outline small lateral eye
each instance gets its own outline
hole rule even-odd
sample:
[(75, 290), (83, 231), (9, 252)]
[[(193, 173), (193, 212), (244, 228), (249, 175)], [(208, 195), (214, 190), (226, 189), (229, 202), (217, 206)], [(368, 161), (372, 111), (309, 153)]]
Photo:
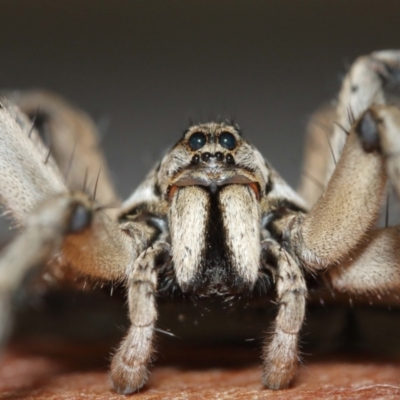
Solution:
[(87, 228), (90, 224), (93, 216), (91, 211), (81, 204), (77, 204), (72, 212), (72, 214), (67, 230), (68, 233), (77, 233), (82, 231)]
[(193, 150), (197, 150), (203, 147), (206, 143), (206, 139), (205, 135), (201, 132), (194, 132), (190, 137), (188, 142), (191, 149)]
[(222, 132), (219, 137), (219, 142), (221, 146), (229, 150), (231, 150), (235, 148), (236, 144), (236, 139), (234, 135), (232, 133), (228, 132)]

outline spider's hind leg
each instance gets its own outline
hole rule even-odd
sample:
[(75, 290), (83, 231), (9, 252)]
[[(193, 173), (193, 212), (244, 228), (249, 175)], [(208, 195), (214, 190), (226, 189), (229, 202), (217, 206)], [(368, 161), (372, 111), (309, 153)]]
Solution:
[(0, 253), (0, 346), (4, 345), (9, 333), (12, 322), (12, 312), (15, 295), (20, 288), (22, 282), (29, 276), (31, 271), (40, 268), (59, 253), (65, 235), (75, 234), (89, 228), (92, 218), (90, 206), (79, 196), (59, 195), (45, 201), (26, 218), (24, 230)]

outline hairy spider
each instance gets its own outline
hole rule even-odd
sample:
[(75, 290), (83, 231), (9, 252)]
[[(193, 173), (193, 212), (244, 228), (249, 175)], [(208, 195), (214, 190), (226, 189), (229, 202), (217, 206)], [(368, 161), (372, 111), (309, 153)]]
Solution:
[[(5, 210), (22, 229), (2, 254), (0, 262), (0, 338), (7, 337), (13, 295), (30, 269), (48, 263), (61, 280), (70, 270), (99, 279), (124, 282), (128, 293), (130, 328), (111, 362), (111, 376), (115, 390), (126, 394), (137, 390), (146, 383), (157, 317), (156, 294), (175, 291), (201, 296), (230, 296), (274, 285), (279, 306), (273, 331), (263, 350), (263, 382), (270, 390), (288, 387), (296, 372), (298, 361), (298, 337), (304, 318), (307, 293), (306, 275), (323, 273), (323, 278), (332, 288), (353, 293), (378, 293), (400, 288), (400, 267), (399, 232), (398, 227), (379, 229), (375, 227), (388, 175), (399, 195), (400, 109), (385, 104), (384, 88), (400, 76), (400, 51), (382, 51), (357, 59), (344, 80), (336, 110), (329, 110), (324, 114), (329, 122), (336, 121), (330, 140), (334, 157), (330, 157), (328, 144), (313, 136), (306, 157), (306, 168), (326, 186), (323, 193), (305, 180), (300, 191), (305, 200), (288, 185), (254, 147), (243, 138), (237, 125), (226, 122), (212, 122), (192, 126), (147, 176), (143, 182), (116, 212), (106, 206), (120, 204), (111, 184), (105, 164), (97, 143), (94, 126), (88, 117), (52, 95), (40, 93), (11, 93), (0, 102), (0, 198)], [(87, 182), (87, 166), (92, 170), (101, 170), (96, 182)], [(50, 150), (44, 143), (43, 137), (50, 137)], [(87, 195), (89, 187), (94, 187), (94, 195)], [(80, 189), (83, 176), (86, 190)]]

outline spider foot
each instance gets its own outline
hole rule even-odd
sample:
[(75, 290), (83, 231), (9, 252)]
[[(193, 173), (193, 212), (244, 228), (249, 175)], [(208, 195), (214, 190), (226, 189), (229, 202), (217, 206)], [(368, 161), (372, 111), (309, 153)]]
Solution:
[(297, 347), (297, 335), (285, 333), (281, 331), (281, 332), (275, 334), (273, 339), (267, 348), (264, 354), (264, 360), (263, 383), (266, 387), (272, 390), (278, 390), (288, 388), (294, 377), (296, 375), (298, 362)]
[(114, 356), (111, 365), (111, 379), (115, 391), (121, 394), (129, 394), (137, 391), (148, 381), (148, 370), (147, 366), (150, 360), (152, 352), (152, 339), (154, 330), (152, 326), (146, 326), (136, 327), (132, 325), (127, 336)]
[(136, 392), (147, 382), (148, 378), (148, 370), (146, 365), (127, 365), (124, 361), (122, 355), (118, 354), (115, 356), (111, 365), (111, 378), (113, 387), (116, 392), (120, 394), (130, 394)]

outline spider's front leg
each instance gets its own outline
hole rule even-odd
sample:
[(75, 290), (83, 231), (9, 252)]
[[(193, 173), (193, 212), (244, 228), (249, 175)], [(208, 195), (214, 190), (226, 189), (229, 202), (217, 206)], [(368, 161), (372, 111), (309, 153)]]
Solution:
[(264, 384), (270, 389), (281, 389), (288, 386), (296, 373), (298, 361), (298, 335), (303, 322), (306, 298), (306, 286), (304, 278), (304, 269), (314, 272), (338, 263), (344, 259), (346, 255), (368, 237), (370, 231), (377, 218), (386, 181), (384, 162), (378, 150), (370, 140), (368, 124), (364, 116), (352, 129), (337, 168), (326, 190), (308, 215), (301, 213), (294, 215), (289, 214), (276, 222), (280, 232), (286, 239), (280, 247), (269, 240), (262, 242), (268, 254), (267, 263), (276, 266), (276, 285), (279, 307), (274, 334), (271, 341), (264, 349)]
[(276, 268), (276, 287), (279, 309), (271, 339), (266, 345), (263, 352), (264, 370), (263, 379), (264, 385), (271, 389), (282, 389), (288, 387), (296, 373), (299, 359), (298, 352), (298, 346), (299, 332), (303, 323), (305, 312), (306, 297), (307, 291), (306, 284), (301, 270), (295, 261), (287, 251), (277, 243), (272, 240), (267, 239), (262, 242), (262, 247), (268, 255), (268, 263), (273, 264)]
[[(332, 286), (339, 290), (354, 294), (378, 294), (398, 293), (400, 286), (400, 250), (399, 246), (400, 238), (399, 226), (386, 228), (375, 229), (370, 233), (367, 241), (357, 248), (347, 260), (340, 265), (330, 269), (326, 275), (327, 279)], [(377, 143), (380, 151), (385, 162), (388, 175), (391, 182), (394, 186), (398, 195), (400, 194), (400, 111), (397, 107), (381, 105), (371, 107), (364, 113), (362, 120), (368, 132), (369, 142)]]
[(111, 376), (114, 388), (118, 393), (129, 394), (138, 390), (146, 383), (148, 376), (148, 365), (151, 360), (153, 349), (153, 340), (155, 325), (157, 317), (156, 301), (157, 283), (157, 263), (164, 260), (170, 255), (170, 245), (164, 241), (157, 241), (149, 248), (142, 252), (140, 256), (134, 261), (132, 266), (128, 266), (127, 278), (129, 313), (131, 324), (128, 333), (113, 358), (111, 366)]
[(370, 122), (372, 134), (376, 137), (379, 142), (382, 154), (386, 162), (386, 167), (389, 178), (395, 189), (398, 197), (400, 198), (400, 109), (394, 106), (375, 106), (370, 109)]
[(335, 165), (340, 156), (346, 140), (346, 136), (345, 131), (349, 131), (354, 121), (358, 119), (364, 111), (373, 105), (382, 105), (387, 103), (387, 95), (384, 91), (388, 88), (399, 83), (400, 61), (400, 50), (384, 50), (375, 52), (365, 56), (359, 57), (353, 64), (344, 79), (342, 85), (338, 98), (336, 113), (337, 122), (334, 126), (330, 144), (334, 157), (329, 157), (326, 159), (327, 165), (325, 166), (327, 174), (324, 183), (327, 183), (336, 167)]
[(370, 141), (368, 119), (370, 114), (366, 113), (353, 125), (334, 173), (324, 193), (307, 215), (299, 217), (292, 230), (292, 240), (296, 254), (303, 263), (306, 269), (313, 271), (324, 269), (332, 265), (336, 265), (343, 260), (349, 253), (363, 242), (368, 240), (368, 232), (373, 228), (378, 216), (387, 179), (384, 161), (379, 151), (379, 142)]
[[(385, 98), (384, 88), (389, 83), (398, 83), (400, 67), (400, 51), (380, 51), (357, 59), (345, 77), (339, 97), (337, 112), (339, 123), (335, 128), (332, 142), (333, 150), (338, 161), (332, 176), (325, 191), (307, 216), (299, 219), (293, 230), (293, 240), (296, 253), (305, 266), (313, 271), (338, 264), (357, 247), (369, 240), (368, 236), (377, 219), (387, 178), (386, 169), (392, 177), (396, 174), (397, 157), (389, 157), (390, 151), (396, 141), (397, 137), (390, 134), (398, 131), (392, 128), (399, 123), (398, 111), (393, 107), (384, 106)], [(346, 144), (341, 154), (342, 143)], [(332, 169), (328, 166), (327, 171)]]

